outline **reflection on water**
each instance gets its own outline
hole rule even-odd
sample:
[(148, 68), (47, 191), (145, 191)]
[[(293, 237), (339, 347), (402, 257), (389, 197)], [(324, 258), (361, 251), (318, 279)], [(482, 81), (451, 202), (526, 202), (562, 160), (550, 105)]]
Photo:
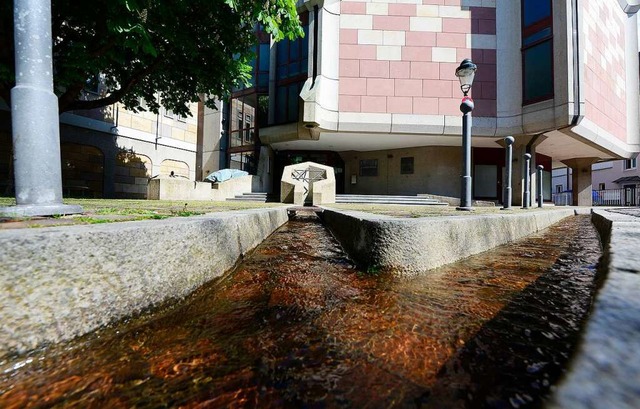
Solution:
[(557, 380), (575, 343), (576, 334), (589, 307), (594, 289), (595, 266), (600, 252), (598, 239), (587, 216), (577, 216), (561, 223), (541, 234), (411, 279), (363, 275), (354, 268), (334, 240), (315, 218), (299, 218), (288, 223), (255, 250), (234, 272), (198, 291), (184, 303), (100, 332), (71, 343), (0, 363), (0, 407), (179, 407), (190, 408), (219, 407), (436, 407), (538, 407), (552, 384)]

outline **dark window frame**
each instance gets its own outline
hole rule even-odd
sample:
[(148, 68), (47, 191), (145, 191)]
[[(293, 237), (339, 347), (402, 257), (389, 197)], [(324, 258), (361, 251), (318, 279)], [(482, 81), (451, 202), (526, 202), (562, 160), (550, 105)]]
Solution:
[(406, 175), (410, 174), (414, 174), (415, 170), (414, 165), (415, 167), (415, 162), (414, 157), (401, 157), (400, 162), (400, 174)]
[(359, 177), (378, 177), (378, 159), (361, 159), (359, 162)]
[[(555, 75), (553, 45), (553, 0), (548, 0), (550, 13), (548, 16), (527, 26), (524, 26), (525, 16), (525, 11), (524, 0), (522, 0), (521, 7), (521, 46), (522, 78), (522, 105), (528, 105), (554, 98), (554, 85), (553, 83)], [(526, 60), (525, 56), (527, 51), (548, 42), (550, 45), (550, 72), (551, 90), (549, 93), (532, 98), (526, 96), (526, 82), (527, 78), (526, 67)], [(548, 34), (544, 35), (529, 43), (525, 44), (528, 37), (532, 37), (548, 29)]]
[[(299, 100), (294, 104), (289, 100), (292, 93), (290, 87), (297, 87), (295, 98), (299, 98), (299, 95), (305, 82), (309, 76), (309, 72), (308, 68), (309, 64), (309, 12), (302, 12), (299, 17), (302, 25), (305, 31), (305, 36), (294, 40), (285, 39), (278, 43), (276, 50), (276, 54), (282, 52), (286, 44), (287, 55), (285, 59), (281, 60), (282, 57), (277, 55), (276, 60), (276, 70), (275, 74), (276, 82), (276, 88), (275, 93), (276, 105), (279, 109), (275, 116), (274, 125), (298, 122)], [(292, 76), (287, 75), (282, 77), (279, 77), (285, 66), (288, 73), (291, 64), (299, 64), (299, 73)], [(291, 57), (291, 42), (295, 42), (298, 50), (298, 55), (295, 59)], [(305, 47), (303, 43), (306, 42), (307, 54), (302, 52)], [(285, 89), (284, 93), (280, 95), (280, 89)]]
[(623, 163), (623, 170), (625, 171), (629, 170), (633, 170), (637, 168), (637, 158), (633, 158), (631, 159), (625, 159)]

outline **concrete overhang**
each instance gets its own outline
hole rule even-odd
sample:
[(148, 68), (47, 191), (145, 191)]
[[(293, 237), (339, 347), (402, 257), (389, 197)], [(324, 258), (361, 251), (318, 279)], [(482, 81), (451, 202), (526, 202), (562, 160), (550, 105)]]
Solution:
[[(324, 150), (341, 152), (346, 151), (374, 151), (429, 146), (461, 146), (462, 140), (461, 135), (402, 134), (378, 133), (334, 132), (321, 132), (318, 140), (290, 140), (271, 143), (271, 147), (276, 150)], [(488, 147), (497, 148), (502, 138), (478, 136), (472, 136), (472, 147)]]
[(629, 14), (633, 14), (637, 13), (640, 8), (640, 0), (618, 0), (619, 3), (625, 13)]

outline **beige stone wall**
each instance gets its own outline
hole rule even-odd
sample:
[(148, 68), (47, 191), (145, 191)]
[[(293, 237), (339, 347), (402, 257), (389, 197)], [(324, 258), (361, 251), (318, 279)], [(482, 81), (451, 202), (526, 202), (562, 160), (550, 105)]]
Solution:
[(148, 181), (151, 176), (152, 162), (147, 156), (125, 150), (121, 150), (118, 154), (116, 162), (115, 174), (115, 194), (117, 198), (143, 199), (147, 199), (147, 187)]
[(160, 169), (160, 175), (170, 175), (173, 170), (175, 176), (179, 176), (189, 178), (189, 166), (184, 162), (169, 159), (165, 159), (167, 160), (162, 161)]
[(61, 143), (61, 150), (62, 178), (63, 197), (83, 197), (98, 198), (102, 197), (103, 189), (104, 154), (96, 147), (72, 143)]
[(159, 115), (149, 112), (140, 112), (136, 113), (126, 110), (121, 104), (117, 104), (118, 125), (144, 132), (156, 134), (160, 137), (165, 138), (169, 138), (194, 144), (197, 144), (197, 103), (193, 103), (189, 106), (192, 117), (181, 117), (173, 113), (162, 108)]
[[(412, 195), (424, 193), (457, 197), (460, 193), (460, 185), (461, 151), (459, 147), (419, 147), (401, 149), (365, 152), (345, 152), (339, 153), (345, 162), (345, 193), (367, 194)], [(368, 159), (378, 159), (378, 176), (360, 176), (360, 161)], [(402, 157), (414, 157), (414, 174), (401, 174), (401, 161)], [(356, 183), (352, 184), (352, 175), (356, 175)]]

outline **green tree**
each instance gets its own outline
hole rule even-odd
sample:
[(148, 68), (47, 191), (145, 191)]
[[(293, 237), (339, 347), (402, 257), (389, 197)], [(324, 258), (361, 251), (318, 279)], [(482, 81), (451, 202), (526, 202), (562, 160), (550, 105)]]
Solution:
[[(296, 10), (296, 0), (267, 0), (261, 1), (237, 0), (98, 0), (92, 1), (52, 0), (54, 87), (58, 96), (60, 112), (79, 109), (94, 109), (120, 101), (129, 109), (136, 111), (141, 110), (140, 99), (144, 99), (149, 109), (157, 114), (160, 104), (182, 115), (188, 115), (187, 103), (199, 101), (199, 95), (222, 96), (228, 95), (231, 89), (247, 81), (251, 75), (250, 65), (256, 41), (255, 28), (260, 25), (277, 40), (287, 37), (292, 39), (303, 34)], [(0, 97), (10, 105), (10, 90), (15, 85), (12, 0), (0, 0)], [(94, 100), (82, 100), (83, 89), (94, 87), (98, 72), (107, 91)], [(213, 100), (207, 99), (204, 103), (213, 107)]]

